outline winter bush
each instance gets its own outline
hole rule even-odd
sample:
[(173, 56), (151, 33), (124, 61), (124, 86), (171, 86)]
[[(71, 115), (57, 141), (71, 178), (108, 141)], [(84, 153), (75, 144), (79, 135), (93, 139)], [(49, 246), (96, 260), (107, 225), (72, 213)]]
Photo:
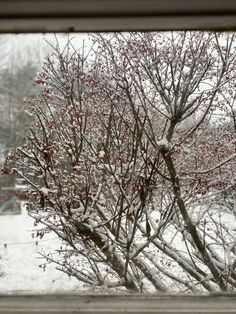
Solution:
[(222, 191), (231, 191), (231, 199), (235, 204), (235, 97), (236, 75), (235, 35), (200, 32), (176, 32), (172, 33), (136, 33), (91, 35), (92, 46), (89, 52), (83, 47), (77, 51), (69, 41), (61, 50), (58, 44), (45, 60), (43, 68), (36, 81), (41, 87), (40, 95), (29, 103), (28, 109), (35, 119), (28, 136), (27, 142), (18, 149), (16, 153), (8, 155), (6, 169), (10, 172), (16, 172), (29, 183), (27, 206), (29, 213), (41, 227), (36, 236), (43, 237), (45, 233), (54, 232), (61, 240), (61, 246), (45, 255), (45, 264), (54, 262), (57, 268), (91, 287), (105, 287), (118, 290), (123, 289), (139, 292), (153, 291), (201, 293), (211, 291), (232, 291), (236, 288), (235, 207), (228, 208), (222, 200)]

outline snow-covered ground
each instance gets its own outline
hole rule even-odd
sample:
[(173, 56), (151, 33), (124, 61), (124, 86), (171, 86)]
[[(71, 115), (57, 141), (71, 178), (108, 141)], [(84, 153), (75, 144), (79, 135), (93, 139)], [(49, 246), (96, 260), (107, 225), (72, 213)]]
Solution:
[(58, 243), (58, 240), (52, 235), (45, 236), (42, 240), (37, 240), (39, 245), (36, 245), (36, 239), (32, 239), (32, 230), (34, 229), (33, 220), (27, 214), (24, 208), (21, 215), (12, 215), (0, 216), (0, 270), (3, 274), (0, 278), (0, 293), (33, 293), (56, 292), (70, 292), (68, 291), (78, 292), (83, 289), (81, 284), (75, 278), (70, 278), (61, 272), (55, 269), (55, 265), (49, 265), (44, 272), (39, 266), (43, 261), (38, 252), (41, 250), (53, 250)]
[[(47, 235), (41, 240), (31, 237), (35, 229), (33, 219), (28, 216), (24, 207), (21, 215), (0, 215), (0, 273), (3, 273), (0, 277), (0, 294), (23, 293), (33, 294), (48, 293), (79, 293), (86, 292), (88, 288), (83, 287), (83, 284), (55, 269), (55, 265), (51, 264), (46, 267), (45, 272), (39, 265), (43, 264), (45, 260), (38, 254), (42, 250), (46, 252), (54, 251), (60, 245), (59, 241), (53, 234)], [(214, 219), (224, 225), (233, 232), (235, 231), (235, 217), (230, 213), (221, 212), (218, 207), (214, 214)], [(176, 236), (171, 228), (170, 232), (166, 235), (168, 240), (174, 245), (183, 253), (186, 249), (181, 237)], [(163, 266), (167, 267), (169, 272), (176, 273), (181, 271), (176, 263), (168, 259), (164, 256), (162, 257), (159, 252), (159, 259), (163, 260)], [(221, 251), (223, 250), (216, 245), (214, 249), (227, 263), (232, 258)], [(199, 216), (198, 210), (202, 211), (204, 209), (195, 207), (195, 211), (192, 216)], [(169, 281), (170, 289), (176, 289), (175, 285)], [(209, 225), (213, 230), (216, 226), (215, 223)], [(213, 241), (209, 238), (209, 243)]]

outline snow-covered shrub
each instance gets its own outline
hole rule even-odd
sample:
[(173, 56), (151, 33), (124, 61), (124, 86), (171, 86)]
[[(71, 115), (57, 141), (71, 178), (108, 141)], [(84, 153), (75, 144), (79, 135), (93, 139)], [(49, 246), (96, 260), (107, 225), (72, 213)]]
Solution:
[(42, 88), (40, 96), (29, 103), (29, 110), (35, 119), (26, 142), (9, 158), (7, 166), (10, 172), (15, 171), (27, 181), (30, 187), (28, 194), (28, 211), (35, 221), (45, 226), (36, 233), (40, 237), (49, 232), (55, 232), (62, 241), (61, 246), (45, 255), (46, 262), (57, 264), (57, 268), (92, 287), (124, 288), (135, 291), (162, 291), (198, 292), (236, 289), (234, 212), (224, 217), (224, 206), (216, 202), (216, 194), (229, 186), (233, 187), (235, 168), (235, 130), (224, 128), (218, 118), (219, 114), (232, 122), (232, 100), (235, 96), (235, 35), (193, 32), (173, 33), (144, 33), (93, 35), (94, 46), (86, 57), (84, 50), (75, 50), (70, 42), (62, 50), (57, 46), (45, 60), (44, 66), (36, 81)]

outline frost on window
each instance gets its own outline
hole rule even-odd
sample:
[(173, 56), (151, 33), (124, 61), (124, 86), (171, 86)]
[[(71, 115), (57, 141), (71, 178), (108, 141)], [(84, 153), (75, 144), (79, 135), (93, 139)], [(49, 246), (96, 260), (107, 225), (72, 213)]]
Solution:
[[(29, 75), (25, 84), (20, 76), (21, 67), (13, 67), (9, 73), (8, 97), (4, 93), (6, 80), (1, 79), (0, 96), (8, 101), (2, 107), (8, 118), (10, 145), (3, 141), (1, 156), (5, 157), (1, 171), (3, 183), (12, 180), (11, 186), (14, 196), (14, 204), (18, 203), (23, 210), (20, 216), (27, 220), (29, 240), (40, 258), (31, 262), (42, 275), (54, 271), (50, 284), (53, 290), (61, 289), (61, 282), (71, 291), (101, 292), (184, 293), (202, 293), (234, 291), (236, 287), (236, 223), (235, 160), (236, 108), (235, 104), (236, 68), (236, 39), (234, 33), (183, 32), (153, 33), (94, 34), (78, 38), (48, 40), (47, 52), (40, 68), (32, 63), (25, 63), (25, 70)], [(4, 241), (11, 241), (6, 238), (2, 243), (2, 280), (8, 276), (4, 255), (7, 249), (9, 265), (11, 259), (10, 246), (4, 246)], [(0, 221), (10, 221), (9, 215), (0, 217)], [(36, 291), (35, 283), (31, 281), (28, 288)], [(33, 88), (24, 87), (33, 83)], [(22, 95), (15, 101), (15, 95)], [(32, 272), (31, 279), (37, 273)]]

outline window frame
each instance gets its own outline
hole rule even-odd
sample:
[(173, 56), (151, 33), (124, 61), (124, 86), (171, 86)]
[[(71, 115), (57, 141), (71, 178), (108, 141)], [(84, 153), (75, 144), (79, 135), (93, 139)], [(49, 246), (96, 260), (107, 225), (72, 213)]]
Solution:
[(90, 32), (95, 31), (99, 32), (112, 31), (128, 31), (167, 30), (193, 29), (206, 30), (236, 30), (236, 1), (232, 0), (190, 0), (192, 1), (181, 0), (76, 0), (0, 0), (0, 33), (67, 32)]
[[(194, 0), (190, 1), (182, 0), (54, 0), (0, 0), (0, 33), (25, 33), (58, 32), (82, 32), (129, 31), (170, 30), (196, 29), (201, 30), (236, 31), (236, 0)], [(105, 313), (121, 313), (127, 311), (135, 313), (145, 313), (148, 309), (150, 313), (166, 312), (185, 313), (186, 309), (190, 312), (207, 313), (208, 311), (216, 313), (229, 312), (235, 312), (236, 304), (235, 294), (221, 294), (210, 296), (149, 296), (145, 295), (119, 296), (104, 296), (92, 295), (88, 296), (56, 295), (0, 296), (0, 313), (31, 313), (35, 311), (49, 311), (81, 313), (95, 313), (103, 309)]]

